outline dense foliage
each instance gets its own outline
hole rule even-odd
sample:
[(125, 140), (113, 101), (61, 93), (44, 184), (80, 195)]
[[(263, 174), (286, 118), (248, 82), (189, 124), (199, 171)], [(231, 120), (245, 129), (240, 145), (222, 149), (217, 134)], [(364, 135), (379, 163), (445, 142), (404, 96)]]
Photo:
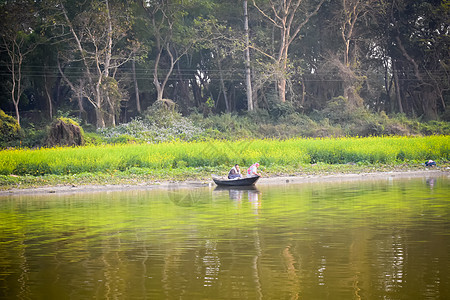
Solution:
[[(422, 121), (450, 119), (445, 107), (449, 104), (449, 20), (450, 6), (449, 0), (397, 0), (391, 1), (369, 0), (346, 0), (248, 1), (249, 45), (245, 40), (243, 2), (237, 0), (145, 1), (91, 0), (86, 1), (62, 0), (36, 1), (34, 0), (0, 1), (0, 33), (2, 37), (0, 48), (0, 107), (34, 133), (34, 128), (50, 122), (57, 115), (64, 114), (94, 128), (118, 127), (112, 131), (102, 130), (103, 134), (112, 138), (129, 135), (137, 128), (141, 128), (141, 140), (160, 141), (179, 138), (190, 140), (212, 127), (220, 127), (220, 122), (227, 118), (239, 128), (240, 136), (255, 135), (260, 130), (274, 136), (287, 131), (293, 136), (405, 134), (411, 133), (411, 127), (391, 121), (395, 113)], [(184, 116), (193, 115), (190, 119), (180, 118), (170, 126), (160, 126), (151, 120), (146, 120), (146, 109), (162, 99), (172, 99)], [(234, 114), (249, 110), (246, 91), (250, 87), (253, 93), (252, 103), (256, 112), (235, 123)], [(251, 88), (246, 81), (244, 52), (250, 46)], [(215, 117), (223, 113), (229, 117), (217, 117), (219, 124), (210, 124)], [(250, 118), (256, 126), (247, 126), (245, 118)], [(202, 124), (196, 123), (200, 116), (207, 117)], [(265, 129), (257, 119), (268, 121)]]
[(6, 114), (1, 110), (0, 111), (0, 145), (4, 146), (5, 145), (15, 145), (15, 142), (20, 138), (21, 132), (20, 126), (18, 124), (13, 117), (10, 116)]
[(94, 146), (63, 148), (44, 148), (37, 150), (26, 150), (12, 149), (0, 151), (0, 175), (39, 175), (50, 174), (65, 175), (70, 174), (95, 173), (136, 172), (142, 174), (150, 173), (156, 170), (166, 170), (190, 168), (220, 167), (226, 169), (235, 163), (245, 166), (258, 161), (262, 167), (268, 169), (280, 166), (298, 169), (308, 165), (317, 163), (336, 164), (386, 164), (402, 162), (420, 163), (430, 159), (440, 162), (450, 160), (450, 136), (430, 136), (428, 137), (390, 137), (344, 138), (335, 139), (331, 138), (275, 140), (253, 140), (221, 141), (215, 140), (199, 142), (173, 142), (154, 144), (149, 144)]

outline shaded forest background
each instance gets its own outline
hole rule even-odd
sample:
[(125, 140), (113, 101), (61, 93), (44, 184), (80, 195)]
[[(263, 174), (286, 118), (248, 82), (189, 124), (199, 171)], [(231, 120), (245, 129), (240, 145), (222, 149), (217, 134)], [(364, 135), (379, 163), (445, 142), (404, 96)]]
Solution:
[(9, 1), (1, 0), (0, 5), (0, 108), (15, 120), (26, 132), (16, 135), (5, 132), (6, 121), (2, 121), (3, 142), (8, 133), (10, 140), (27, 137), (29, 145), (42, 143), (45, 133), (38, 133), (57, 117), (75, 118), (86, 129), (107, 138), (140, 139), (156, 141), (172, 138), (190, 140), (200, 136), (225, 137), (274, 137), (449, 133), (449, 115), (450, 61), (449, 57), (450, 0), (257, 0), (253, 1), (229, 0), (87, 0)]

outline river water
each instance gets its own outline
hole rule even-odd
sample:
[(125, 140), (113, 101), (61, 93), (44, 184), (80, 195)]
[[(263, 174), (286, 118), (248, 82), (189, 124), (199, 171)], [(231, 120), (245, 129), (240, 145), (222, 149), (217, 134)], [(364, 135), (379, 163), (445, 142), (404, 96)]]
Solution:
[(381, 180), (334, 183), (259, 185), (253, 189), (220, 189), (212, 187), (164, 190), (9, 196), (0, 197), (0, 299), (450, 299), (450, 178), (443, 177), (398, 179), (387, 177)]

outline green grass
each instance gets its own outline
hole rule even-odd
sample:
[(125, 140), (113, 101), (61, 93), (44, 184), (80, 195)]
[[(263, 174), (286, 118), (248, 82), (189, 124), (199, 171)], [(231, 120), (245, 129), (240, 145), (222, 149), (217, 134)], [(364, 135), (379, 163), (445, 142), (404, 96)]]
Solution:
[[(429, 159), (444, 163), (450, 159), (450, 136), (429, 136), (423, 137), (309, 138), (298, 138), (283, 140), (274, 139), (229, 141), (223, 140), (196, 142), (173, 142), (154, 144), (137, 144), (50, 148), (34, 149), (10, 149), (0, 151), (0, 185), (12, 185), (16, 177), (10, 175), (19, 176), (23, 182), (24, 178), (39, 185), (39, 181), (32, 178), (45, 176), (51, 182), (58, 182), (57, 176), (67, 181), (75, 178), (76, 182), (89, 183), (89, 177), (96, 183), (108, 182), (113, 177), (113, 183), (140, 181), (143, 177), (148, 180), (202, 178), (213, 172), (218, 173), (225, 172), (235, 163), (242, 165), (243, 169), (255, 162), (261, 163), (261, 170), (267, 174), (290, 174), (318, 170), (321, 165), (332, 172), (346, 171), (346, 166), (351, 165), (352, 170), (362, 169), (366, 170), (378, 166), (419, 165)], [(43, 186), (50, 183), (42, 182)]]

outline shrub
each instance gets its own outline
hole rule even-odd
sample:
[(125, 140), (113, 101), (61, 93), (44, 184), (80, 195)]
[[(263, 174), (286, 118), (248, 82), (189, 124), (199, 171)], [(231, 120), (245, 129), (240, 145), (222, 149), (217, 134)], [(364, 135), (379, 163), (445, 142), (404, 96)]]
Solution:
[(0, 147), (4, 148), (13, 145), (11, 144), (21, 138), (22, 134), (21, 129), (15, 118), (12, 117), (8, 115), (2, 110), (0, 110)]
[(99, 129), (98, 133), (110, 143), (148, 142), (157, 143), (177, 140), (190, 141), (197, 139), (203, 136), (204, 131), (201, 127), (197, 126), (189, 119), (182, 116), (176, 110), (175, 104), (169, 100), (156, 101), (144, 114), (144, 117), (134, 119), (128, 123), (112, 128)]
[(332, 99), (328, 102), (326, 107), (320, 112), (321, 117), (329, 119), (333, 123), (339, 123), (352, 121), (356, 118), (360, 117), (356, 115), (360, 113), (359, 109), (355, 109), (349, 104), (347, 99), (341, 96), (340, 97), (336, 97)]
[(216, 115), (212, 116), (201, 121), (201, 126), (205, 128), (210, 128), (219, 132), (220, 132), (220, 138), (231, 139), (247, 138), (251, 138), (257, 127), (248, 117), (244, 116), (238, 116), (237, 114), (225, 113), (226, 114)]
[(47, 131), (45, 127), (41, 128), (42, 129), (36, 128), (39, 126), (35, 126), (32, 124), (28, 124), (28, 126), (23, 128), (23, 131), (22, 146), (25, 147), (31, 148), (36, 147), (40, 147), (44, 145), (46, 137), (47, 137)]
[(85, 144), (88, 145), (100, 145), (106, 142), (104, 138), (100, 135), (94, 132), (85, 132)]
[(277, 121), (279, 118), (295, 113), (295, 111), (294, 107), (291, 102), (281, 102), (278, 96), (277, 92), (274, 91), (269, 93), (268, 92), (267, 99), (269, 106), (268, 111), (269, 115), (273, 120)]
[(78, 123), (73, 120), (69, 118), (60, 117), (53, 122), (49, 129), (45, 144), (50, 147), (59, 146), (81, 146), (85, 144), (84, 135), (84, 131)]

